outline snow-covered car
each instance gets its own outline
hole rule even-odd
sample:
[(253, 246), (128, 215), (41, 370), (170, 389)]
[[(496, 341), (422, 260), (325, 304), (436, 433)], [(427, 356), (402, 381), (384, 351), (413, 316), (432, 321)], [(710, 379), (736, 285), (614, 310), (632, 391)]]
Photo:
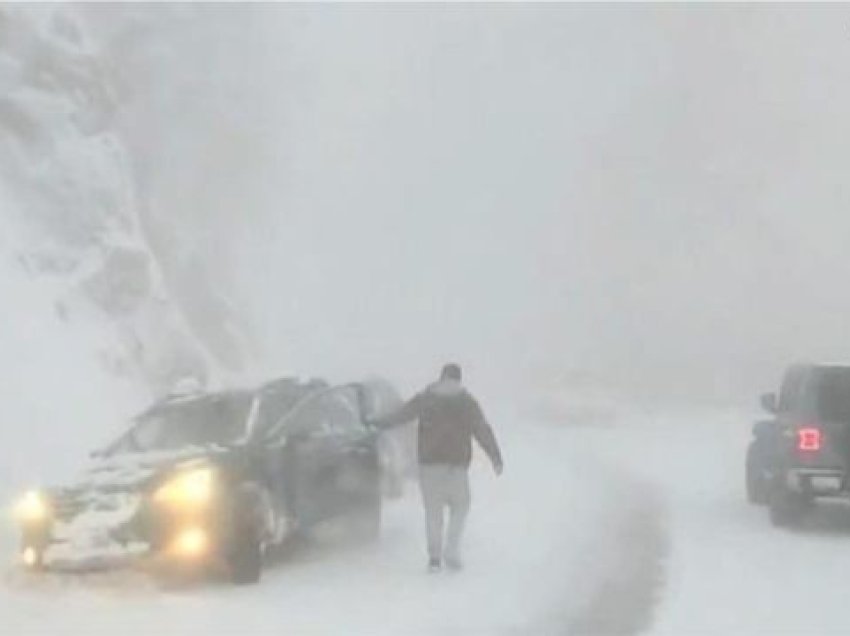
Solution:
[(796, 365), (789, 368), (784, 375), (779, 395), (769, 393), (762, 396), (762, 406), (774, 417), (756, 423), (753, 429), (754, 438), (747, 449), (745, 476), (746, 490), (749, 502), (768, 505), (771, 522), (782, 527), (798, 522), (817, 498), (850, 498), (850, 481), (848, 477), (850, 466), (850, 366)]
[(377, 434), (365, 425), (372, 394), (366, 385), (329, 386), (325, 382), (282, 379), (251, 390), (235, 390), (175, 397), (159, 402), (135, 418), (129, 430), (105, 448), (93, 454), (92, 464), (78, 484), (33, 491), (22, 496), (15, 509), (21, 529), (21, 559), (29, 568), (95, 567), (129, 559), (181, 568), (223, 565), (234, 583), (247, 584), (259, 581), (265, 553), (296, 532), (333, 517), (345, 517), (361, 536), (377, 537), (381, 515), (381, 475)]

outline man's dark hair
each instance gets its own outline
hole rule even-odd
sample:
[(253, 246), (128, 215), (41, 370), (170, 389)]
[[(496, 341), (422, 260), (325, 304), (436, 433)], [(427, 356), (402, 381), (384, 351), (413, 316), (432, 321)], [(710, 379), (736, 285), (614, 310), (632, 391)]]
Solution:
[(441, 379), (449, 379), (459, 381), (461, 381), (462, 377), (462, 372), (461, 368), (458, 364), (452, 363), (448, 363), (442, 368), (441, 375)]

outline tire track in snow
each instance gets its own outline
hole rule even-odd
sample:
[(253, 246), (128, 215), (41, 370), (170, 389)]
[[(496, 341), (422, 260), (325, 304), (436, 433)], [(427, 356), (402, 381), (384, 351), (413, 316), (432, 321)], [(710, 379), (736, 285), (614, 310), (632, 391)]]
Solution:
[(666, 503), (657, 489), (633, 475), (600, 463), (594, 467), (594, 471), (603, 473), (611, 488), (611, 505), (603, 519), (604, 524), (590, 541), (585, 553), (593, 556), (584, 562), (576, 573), (579, 578), (586, 580), (589, 587), (588, 598), (567, 621), (567, 634), (573, 636), (589, 634), (620, 635), (637, 634), (649, 628), (653, 621), (655, 609), (664, 589), (666, 558), (671, 548)]

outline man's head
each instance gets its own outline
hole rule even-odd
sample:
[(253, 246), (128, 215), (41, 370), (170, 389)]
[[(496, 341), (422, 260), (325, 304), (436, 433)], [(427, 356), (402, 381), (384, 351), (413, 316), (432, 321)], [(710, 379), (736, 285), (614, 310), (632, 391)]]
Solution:
[(443, 366), (440, 377), (441, 380), (453, 380), (459, 382), (462, 380), (462, 371), (460, 365), (453, 363), (449, 363)]

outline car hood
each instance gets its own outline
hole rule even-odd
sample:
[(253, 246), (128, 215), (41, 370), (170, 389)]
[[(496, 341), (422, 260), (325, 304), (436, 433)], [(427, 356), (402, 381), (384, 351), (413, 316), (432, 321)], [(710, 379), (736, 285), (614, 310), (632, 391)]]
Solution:
[(57, 567), (77, 567), (145, 550), (148, 546), (133, 533), (126, 533), (143, 505), (147, 495), (161, 480), (178, 471), (217, 462), (229, 449), (218, 447), (189, 447), (175, 451), (127, 454), (93, 460), (77, 482), (65, 487), (47, 489), (54, 511), (51, 542), (44, 555), (45, 562)]
[(142, 453), (130, 453), (93, 460), (77, 481), (67, 486), (48, 489), (58, 517), (67, 520), (84, 511), (92, 509), (105, 510), (117, 508), (118, 502), (138, 501), (154, 484), (175, 472), (216, 461), (229, 450), (215, 446), (189, 447), (173, 451), (162, 451)]
[(146, 485), (160, 475), (202, 464), (225, 453), (226, 449), (219, 447), (188, 447), (174, 451), (161, 451), (142, 453), (130, 453), (96, 460), (92, 462), (79, 481), (78, 486), (98, 490), (116, 491), (133, 490)]

